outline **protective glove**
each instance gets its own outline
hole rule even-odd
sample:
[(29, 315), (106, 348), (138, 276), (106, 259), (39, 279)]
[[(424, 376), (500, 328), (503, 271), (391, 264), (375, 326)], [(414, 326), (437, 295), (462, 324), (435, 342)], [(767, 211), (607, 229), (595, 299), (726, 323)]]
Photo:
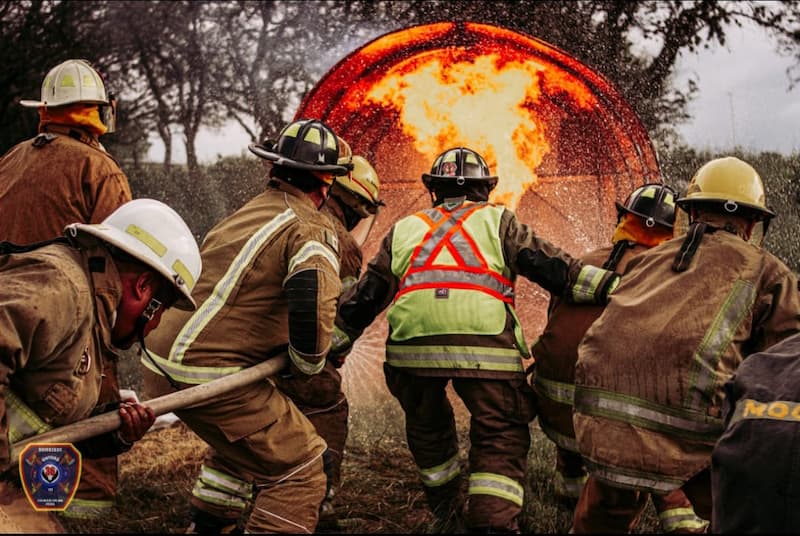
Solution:
[(344, 365), (346, 356), (350, 353), (353, 344), (348, 335), (342, 330), (338, 326), (334, 326), (331, 341), (331, 347), (327, 356), (327, 359), (333, 364), (336, 369), (340, 368)]

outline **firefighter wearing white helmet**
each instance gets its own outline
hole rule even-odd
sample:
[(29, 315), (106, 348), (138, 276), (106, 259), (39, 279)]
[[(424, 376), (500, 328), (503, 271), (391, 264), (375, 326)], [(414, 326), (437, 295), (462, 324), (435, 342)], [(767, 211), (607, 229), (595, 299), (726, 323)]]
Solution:
[[(129, 202), (110, 215), (102, 224), (67, 226), (64, 237), (29, 246), (0, 243), (0, 311), (0, 376), (7, 387), (0, 401), (0, 469), (8, 468), (10, 443), (42, 433), (52, 427), (62, 426), (88, 417), (97, 406), (103, 375), (114, 373), (119, 350), (129, 348), (136, 340), (157, 327), (163, 311), (172, 305), (193, 308), (189, 293), (201, 270), (199, 249), (188, 227), (173, 210), (157, 201), (141, 199)], [(124, 402), (118, 407), (122, 425), (118, 431), (80, 443), (78, 447), (85, 458), (107, 457), (124, 452), (145, 433), (156, 417), (151, 409), (141, 404)]]
[[(104, 149), (99, 140), (102, 135), (114, 130), (115, 103), (99, 74), (86, 60), (71, 59), (54, 66), (44, 78), (39, 100), (21, 100), (23, 106), (37, 108), (39, 118), (38, 135), (16, 145), (0, 158), (0, 213), (4, 214), (0, 227), (0, 239), (19, 244), (35, 243), (61, 235), (65, 225), (75, 222), (88, 224), (101, 222), (117, 208), (132, 199), (128, 179), (112, 156)], [(112, 509), (118, 475), (117, 459), (113, 457), (92, 460), (84, 464), (80, 485), (74, 498), (63, 515), (85, 518), (105, 515)], [(106, 374), (99, 401), (100, 405), (119, 402), (120, 396), (115, 374)]]
[[(340, 305), (332, 355), (342, 355), (385, 308), (389, 325), (384, 370), (387, 386), (404, 410), (407, 438), (427, 500), (441, 531), (463, 532), (465, 527), (450, 525), (454, 518), (460, 520), (463, 505), (462, 484), (467, 484), (467, 530), (479, 532), (518, 532), (530, 439), (529, 423), (535, 416), (533, 392), (525, 382), (523, 357), (530, 357), (514, 307), (514, 284), (518, 274), (569, 300), (603, 304), (619, 277), (611, 272), (580, 262), (538, 236), (510, 210), (488, 202), (489, 193), (498, 180), (481, 154), (467, 147), (454, 147), (441, 153), (421, 179), (431, 194), (433, 206), (398, 220), (381, 242), (380, 248), (356, 286)], [(450, 382), (471, 413), (469, 471), (461, 468), (458, 434), (446, 388)]]
[[(22, 106), (39, 108), (39, 134), (12, 147), (0, 160), (0, 211), (4, 216), (0, 229), (0, 239), (25, 244), (59, 236), (65, 225), (72, 222), (99, 223), (118, 207), (132, 198), (128, 179), (111, 155), (101, 146), (98, 137), (114, 129), (115, 99), (107, 94), (102, 78), (86, 60), (73, 59), (64, 62), (51, 69), (42, 83), (40, 100), (21, 100)], [(28, 214), (37, 214), (37, 225), (30, 225)]]
[[(266, 189), (211, 229), (202, 244), (203, 273), (192, 294), (199, 306), (196, 312), (170, 310), (147, 342), (155, 361), (143, 360), (145, 389), (151, 397), (170, 391), (165, 379), (171, 376), (186, 386), (204, 383), (287, 352), (291, 365), (280, 374), (310, 384), (324, 369), (340, 290), (338, 236), (331, 220), (320, 212), (336, 176), (347, 174), (348, 167), (338, 162), (340, 146), (335, 131), (319, 120), (301, 119), (284, 126), (276, 140), (248, 146), (251, 152), (270, 163)], [(248, 533), (314, 532), (328, 481), (323, 470), (324, 441), (294, 403), (272, 382), (257, 382), (224, 397), (175, 413), (211, 447), (191, 493), (191, 532), (218, 533), (236, 529), (249, 505), (253, 507), (244, 527)]]
[[(629, 265), (610, 303), (587, 331), (577, 350), (573, 421), (577, 448), (586, 462), (590, 474), (576, 508), (573, 532), (633, 532), (649, 493), (663, 495), (680, 488), (692, 504), (697, 515), (708, 523), (713, 513), (710, 472), (712, 450), (723, 431), (724, 384), (751, 353), (762, 351), (800, 330), (800, 301), (795, 274), (781, 260), (752, 242), (755, 230), (775, 215), (766, 205), (765, 189), (757, 170), (735, 156), (713, 159), (698, 169), (676, 205), (690, 214), (687, 232), (639, 254)], [(614, 511), (607, 509), (613, 496)]]

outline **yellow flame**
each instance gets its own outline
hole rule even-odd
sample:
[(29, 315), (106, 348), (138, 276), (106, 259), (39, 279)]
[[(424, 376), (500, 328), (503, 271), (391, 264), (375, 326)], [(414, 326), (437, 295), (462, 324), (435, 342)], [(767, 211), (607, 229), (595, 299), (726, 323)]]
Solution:
[(463, 145), (474, 149), (484, 157), (500, 179), (492, 195), (492, 201), (502, 203), (515, 211), (525, 192), (537, 183), (536, 169), (551, 149), (541, 120), (536, 115), (536, 103), (540, 97), (541, 78), (547, 69), (535, 61), (503, 61), (499, 54), (489, 54), (475, 57), (473, 61), (452, 61), (440, 50), (410, 58), (396, 65), (374, 84), (367, 95), (367, 100), (396, 107), (400, 113), (400, 122), (404, 132), (414, 140), (416, 150), (430, 158), (453, 146)]

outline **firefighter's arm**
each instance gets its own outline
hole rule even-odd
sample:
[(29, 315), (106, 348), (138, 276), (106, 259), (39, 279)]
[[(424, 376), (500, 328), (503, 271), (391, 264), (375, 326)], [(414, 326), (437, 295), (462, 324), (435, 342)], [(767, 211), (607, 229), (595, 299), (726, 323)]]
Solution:
[(751, 337), (745, 349), (747, 353), (763, 351), (784, 339), (800, 331), (800, 295), (797, 291), (797, 279), (792, 272), (774, 273), (765, 286), (765, 290), (759, 296), (753, 308), (754, 324)]
[(384, 239), (378, 252), (368, 265), (367, 269), (358, 282), (343, 295), (340, 300), (329, 358), (337, 368), (343, 366), (345, 358), (352, 348), (353, 344), (363, 332), (380, 314), (390, 303), (397, 291), (398, 282), (391, 269), (391, 253), (392, 233), (390, 232)]
[(287, 272), (283, 287), (288, 303), (289, 349), (290, 364), (289, 375), (315, 375), (323, 369), (330, 346), (337, 303), (341, 290), (341, 282), (339, 276), (339, 265), (335, 234), (332, 230), (320, 227), (305, 233), (298, 233), (294, 240), (290, 239)]
[(133, 399), (128, 399), (122, 402), (108, 404), (95, 409), (94, 414), (101, 414), (118, 409), (121, 421), (120, 429), (109, 433), (79, 442), (75, 445), (85, 458), (92, 459), (113, 456), (127, 452), (135, 442), (141, 439), (154, 422), (156, 417), (154, 411), (149, 407), (139, 403)]
[(620, 280), (620, 276), (614, 272), (581, 262), (553, 244), (537, 236), (530, 227), (518, 221), (512, 211), (506, 211), (501, 221), (501, 235), (503, 239), (504, 254), (513, 271), (536, 283), (553, 295), (558, 296), (575, 303), (605, 304)]

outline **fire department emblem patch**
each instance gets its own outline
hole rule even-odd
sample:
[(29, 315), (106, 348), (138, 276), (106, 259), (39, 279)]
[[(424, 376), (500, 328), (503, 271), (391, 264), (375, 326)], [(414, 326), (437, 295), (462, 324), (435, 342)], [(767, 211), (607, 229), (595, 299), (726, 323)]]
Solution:
[(70, 443), (31, 443), (20, 453), (19, 462), (19, 468), (22, 485), (27, 498), (32, 507), (38, 511), (62, 511), (66, 509), (74, 497), (80, 480), (82, 463), (80, 452)]

